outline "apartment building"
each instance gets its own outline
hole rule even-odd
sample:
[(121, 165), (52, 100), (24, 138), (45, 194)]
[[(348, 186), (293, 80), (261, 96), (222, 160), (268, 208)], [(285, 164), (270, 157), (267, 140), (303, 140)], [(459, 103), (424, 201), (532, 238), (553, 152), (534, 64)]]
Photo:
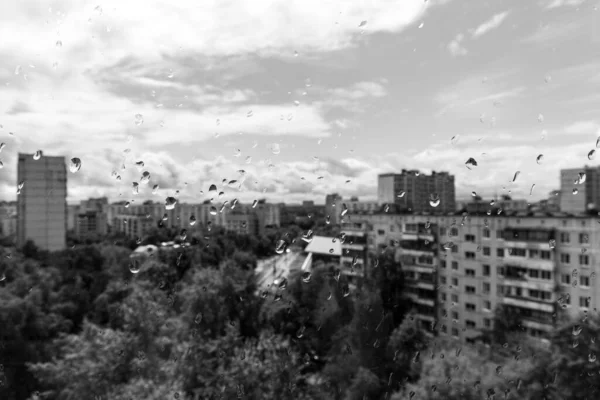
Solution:
[(371, 223), (373, 240), (369, 244), (374, 253), (390, 247), (399, 255), (407, 281), (407, 292), (413, 302), (424, 327), (435, 324), (434, 333), (451, 336), (467, 342), (476, 341), (483, 331), (492, 328), (495, 308), (500, 304), (520, 314), (523, 326), (531, 336), (543, 337), (553, 330), (561, 313), (574, 317), (600, 307), (600, 286), (596, 279), (595, 265), (600, 257), (600, 230), (594, 217), (554, 213), (515, 213), (503, 214), (491, 213), (491, 215), (391, 215), (381, 214), (364, 217)]
[(35, 161), (32, 154), (18, 154), (17, 177), (18, 187), (17, 210), (17, 246), (22, 247), (28, 240), (32, 240), (40, 249), (52, 251), (63, 250), (66, 246), (67, 212), (67, 176), (65, 158), (59, 157), (43, 156)]
[(433, 171), (430, 175), (424, 174), (417, 170), (409, 170), (403, 169), (400, 174), (394, 173), (382, 174), (378, 176), (378, 202), (381, 204), (396, 204), (404, 210), (417, 213), (424, 212), (431, 212), (442, 213), (455, 212), (456, 208), (455, 183), (454, 176), (446, 172), (439, 172)]
[(341, 266), (341, 273), (347, 277), (350, 285), (357, 285), (367, 272), (368, 262), (368, 233), (370, 229), (368, 222), (362, 221), (349, 221), (342, 223), (341, 229), (341, 256), (340, 260)]

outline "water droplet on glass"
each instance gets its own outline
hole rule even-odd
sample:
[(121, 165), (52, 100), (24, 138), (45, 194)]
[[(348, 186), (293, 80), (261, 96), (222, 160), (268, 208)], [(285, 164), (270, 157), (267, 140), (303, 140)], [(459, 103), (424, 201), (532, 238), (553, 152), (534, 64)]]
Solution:
[(582, 331), (582, 326), (580, 325), (574, 325), (572, 329), (572, 335), (575, 336), (579, 336)]
[(276, 155), (280, 154), (280, 148), (279, 144), (275, 143), (274, 142), (271, 146), (271, 152)]
[(587, 176), (585, 172), (579, 172), (578, 175), (578, 177), (576, 181), (577, 184), (582, 184), (586, 182)]
[(556, 240), (552, 239), (550, 240), (549, 241), (549, 247), (550, 249), (554, 249), (556, 246)]
[(460, 135), (456, 135), (451, 138), (451, 143), (452, 145), (456, 145), (458, 142), (460, 138)]
[(476, 160), (473, 158), (469, 158), (466, 162), (465, 164), (468, 169), (472, 169), (472, 167), (476, 167), (478, 165)]
[(419, 26), (417, 27), (420, 29), (424, 26), (424, 22), (421, 22)]
[(275, 251), (277, 254), (281, 254), (285, 251), (286, 245), (286, 241), (279, 239), (276, 245)]
[(43, 151), (39, 150), (38, 151), (37, 150), (33, 156), (34, 161), (35, 160), (39, 160), (42, 156), (42, 152)]
[(302, 238), (305, 242), (309, 243), (312, 242), (313, 238), (313, 231), (309, 229), (307, 232), (303, 233)]
[(296, 100), (295, 102), (294, 100), (294, 104), (296, 107), (300, 105), (300, 102)]
[(365, 20), (364, 20), (360, 22), (359, 27), (360, 28), (361, 28), (367, 25), (367, 21)]
[(70, 172), (74, 173), (78, 172), (81, 168), (82, 163), (80, 159), (78, 158), (72, 158), (70, 161), (70, 167), (69, 165)]
[(4, 143), (0, 143), (0, 153), (6, 146), (6, 144)]
[(247, 112), (247, 116), (248, 118), (253, 116), (253, 111), (251, 110)]
[(203, 318), (203, 314), (202, 313), (198, 313), (195, 317), (194, 320), (195, 324), (200, 324)]
[(595, 154), (596, 150), (595, 149), (591, 149), (593, 150), (590, 150), (587, 156), (587, 157), (589, 160), (593, 160), (595, 158)]
[(541, 164), (542, 162), (544, 157), (543, 154), (539, 154), (536, 159), (537, 164)]
[(343, 203), (342, 206), (342, 210), (340, 214), (340, 216), (344, 216), (348, 213), (348, 209), (345, 203)]
[(477, 197), (477, 193), (474, 191), (473, 190), (471, 194), (472, 196), (473, 197)]
[(135, 125), (139, 126), (143, 124), (144, 121), (143, 116), (142, 114), (136, 114), (134, 119)]
[(440, 198), (438, 194), (430, 194), (429, 204), (433, 207), (438, 207), (440, 203)]
[(241, 155), (241, 151), (240, 149), (236, 149), (234, 152), (234, 157), (240, 157)]
[(520, 175), (520, 171), (516, 171), (512, 180), (512, 182), (515, 182), (519, 175)]
[(539, 114), (537, 118), (538, 122), (540, 123), (544, 122), (544, 116), (541, 114)]
[(148, 184), (150, 180), (150, 174), (148, 171), (144, 171), (141, 176), (140, 181), (143, 184)]
[(58, 48), (62, 47), (62, 43), (63, 44), (61, 40), (57, 40), (59, 41), (56, 41), (55, 45), (57, 46), (55, 47), (60, 47)]
[(157, 194), (159, 189), (159, 185), (157, 184), (155, 185), (154, 185), (152, 190), (152, 194), (156, 195)]
[(187, 237), (187, 230), (185, 229), (181, 229), (180, 234), (180, 236), (179, 234), (181, 240), (184, 241)]
[(167, 197), (165, 201), (165, 209), (168, 210), (173, 210), (175, 207), (177, 203), (177, 200), (173, 197), (169, 196), (171, 197)]
[(405, 196), (406, 192), (404, 191), (400, 191), (400, 193), (396, 196), (399, 198), (401, 198)]
[(302, 274), (302, 281), (305, 283), (309, 283), (311, 280), (312, 276), (310, 272), (307, 271)]
[(211, 184), (209, 187), (209, 192), (216, 192), (217, 190), (217, 186), (215, 184)]
[(258, 204), (258, 200), (254, 200), (252, 204), (252, 208), (256, 208), (257, 204)]
[(133, 182), (132, 185), (132, 194), (136, 195), (139, 194), (139, 186), (138, 182)]
[(140, 264), (139, 262), (134, 260), (135, 261), (131, 261), (129, 265), (129, 269), (131, 273), (136, 274), (140, 271)]

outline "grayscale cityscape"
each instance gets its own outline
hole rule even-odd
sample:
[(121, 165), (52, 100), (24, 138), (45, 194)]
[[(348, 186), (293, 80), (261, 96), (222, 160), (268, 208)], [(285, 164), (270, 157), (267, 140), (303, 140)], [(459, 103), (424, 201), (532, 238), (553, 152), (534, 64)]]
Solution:
[(318, 1), (248, 0), (212, 2), (146, 0), (84, 2), (24, 0), (0, 4), (0, 400), (263, 399), (292, 400), (460, 400), (483, 399), (568, 400), (600, 398), (600, 270), (600, 165), (595, 156), (600, 144), (599, 0), (444, 0)]

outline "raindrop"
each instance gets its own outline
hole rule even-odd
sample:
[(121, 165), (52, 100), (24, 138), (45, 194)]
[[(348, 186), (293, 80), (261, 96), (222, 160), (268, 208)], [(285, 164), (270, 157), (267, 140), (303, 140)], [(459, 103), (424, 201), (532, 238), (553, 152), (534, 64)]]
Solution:
[(580, 325), (574, 325), (572, 329), (572, 335), (575, 336), (579, 336), (582, 330), (582, 326)]
[(271, 146), (271, 152), (276, 155), (280, 154), (280, 148), (279, 144), (275, 143), (274, 142)]
[(43, 151), (39, 150), (38, 151), (37, 150), (33, 156), (34, 161), (35, 160), (39, 160), (42, 156), (42, 152)]
[(137, 274), (140, 270), (140, 264), (139, 262), (134, 260), (130, 262), (129, 269), (132, 272), (130, 273)]
[(404, 191), (400, 191), (400, 193), (396, 196), (399, 198), (401, 198), (405, 196), (406, 192)]
[(19, 65), (18, 64), (15, 68), (15, 72), (14, 70), (15, 75), (19, 75), (22, 69), (23, 68)]
[(152, 192), (152, 194), (156, 195), (157, 194), (159, 189), (159, 185), (157, 184), (156, 183), (153, 187)]
[(294, 100), (294, 104), (297, 108), (300, 104), (300, 102), (296, 100), (295, 102)]
[(139, 186), (138, 182), (133, 182), (132, 185), (132, 194), (136, 195), (139, 194)]
[(539, 114), (537, 118), (538, 122), (543, 123), (544, 121), (544, 116), (541, 114)]
[(429, 204), (433, 207), (438, 207), (440, 203), (440, 198), (438, 194), (430, 194)]
[(546, 83), (550, 83), (552, 79), (550, 75), (546, 75), (544, 79)]
[(82, 162), (81, 161), (79, 158), (72, 158), (70, 161), (70, 166), (69, 168), (72, 173), (75, 173), (79, 171), (81, 167)]
[(309, 243), (312, 242), (313, 238), (313, 231), (309, 229), (306, 233), (303, 233), (302, 238), (305, 242)]
[(209, 188), (209, 192), (216, 192), (217, 190), (217, 186), (215, 184), (211, 184)]
[(451, 138), (451, 143), (452, 145), (456, 145), (458, 142), (460, 138), (460, 135), (456, 135)]
[(537, 164), (541, 164), (542, 162), (544, 157), (543, 154), (539, 154), (536, 159)]
[(575, 187), (572, 191), (573, 196), (574, 195), (577, 195), (578, 193), (578, 189), (576, 188)]
[(586, 182), (587, 176), (585, 172), (580, 172), (579, 171), (577, 180), (576, 183), (578, 184), (582, 184)]
[(595, 151), (596, 153), (595, 149), (591, 149), (593, 150), (590, 150), (587, 156), (589, 160), (593, 160), (595, 157)]
[(176, 199), (173, 197), (170, 196), (166, 198), (165, 203), (165, 209), (168, 210), (173, 210), (175, 207), (177, 203), (177, 199)]
[(340, 214), (340, 216), (344, 216), (348, 213), (348, 209), (345, 203), (343, 203), (342, 206), (342, 210)]
[(247, 116), (248, 118), (253, 116), (253, 111), (251, 110), (247, 112)]
[(189, 219), (189, 224), (190, 226), (194, 226), (195, 225), (197, 221), (195, 216), (193, 215), (191, 215)]
[(144, 171), (141, 176), (140, 181), (143, 184), (148, 184), (150, 180), (150, 173), (148, 171)]
[(556, 246), (556, 241), (555, 239), (551, 239), (550, 241), (549, 239), (549, 247), (550, 249), (554, 249)]
[(474, 191), (473, 190), (471, 194), (472, 196), (473, 197), (477, 197), (477, 193)]
[(513, 178), (512, 182), (515, 182), (519, 175), (520, 175), (520, 171), (516, 171)]
[(215, 215), (217, 215), (217, 211), (216, 207), (212, 206), (210, 208), (210, 214), (214, 216)]
[(533, 183), (530, 189), (530, 195), (532, 195), (533, 190), (535, 186), (535, 182), (534, 185)]
[(55, 45), (57, 46), (55, 47), (60, 47), (58, 48), (62, 47), (62, 42), (63, 41), (60, 40), (56, 41)]
[(309, 283), (311, 280), (312, 276), (310, 272), (307, 271), (302, 274), (302, 281), (305, 283)]
[(238, 199), (237, 198), (233, 200), (231, 204), (231, 209), (234, 209), (236, 206), (238, 202)]
[(419, 26), (417, 27), (420, 29), (424, 26), (424, 22), (421, 22)]
[(180, 236), (179, 234), (181, 240), (184, 241), (187, 237), (187, 230), (185, 229), (181, 229), (180, 234)]
[(364, 20), (359, 24), (359, 28), (361, 28), (367, 25), (367, 22), (368, 21)]
[(202, 313), (198, 313), (195, 317), (196, 318), (194, 320), (195, 324), (200, 324), (203, 318), (203, 314)]
[(258, 200), (255, 199), (252, 204), (252, 208), (256, 208), (257, 204), (258, 204)]
[(139, 171), (143, 170), (142, 169), (145, 165), (143, 161), (139, 161), (135, 163), (135, 164)]
[(246, 164), (250, 164), (252, 162), (252, 158), (251, 156), (247, 156), (245, 160)]
[(0, 143), (0, 153), (6, 146), (6, 144), (4, 143)]
[(282, 254), (285, 250), (286, 246), (286, 242), (284, 240), (280, 239), (277, 243), (276, 245), (275, 252), (278, 254)]
[(278, 286), (278, 289), (283, 290), (287, 288), (288, 282), (286, 278), (283, 278), (279, 283), (277, 286)]
[(143, 124), (144, 121), (143, 116), (142, 114), (136, 114), (134, 119), (135, 125), (139, 126)]
[(589, 362), (595, 362), (597, 358), (595, 354), (593, 353), (589, 353), (588, 358)]
[(472, 167), (476, 167), (478, 165), (476, 160), (473, 158), (469, 158), (466, 162), (465, 164), (468, 169), (472, 169)]
[(241, 155), (241, 151), (240, 149), (236, 149), (234, 152), (234, 157), (240, 157)]

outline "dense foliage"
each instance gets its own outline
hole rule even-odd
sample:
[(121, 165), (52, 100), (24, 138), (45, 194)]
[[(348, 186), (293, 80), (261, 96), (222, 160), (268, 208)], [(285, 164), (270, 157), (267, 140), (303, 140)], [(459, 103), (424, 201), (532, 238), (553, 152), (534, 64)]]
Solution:
[[(476, 345), (463, 345), (443, 339), (421, 328), (408, 300), (403, 295), (404, 280), (401, 267), (391, 256), (379, 255), (378, 264), (357, 287), (350, 289), (337, 265), (316, 265), (310, 275), (292, 270), (288, 279), (266, 289), (258, 287), (253, 273), (258, 258), (272, 256), (278, 233), (259, 239), (218, 231), (209, 238), (196, 238), (193, 246), (159, 253), (141, 263), (139, 273), (132, 274), (129, 247), (110, 244), (77, 245), (61, 253), (45, 254), (30, 244), (21, 252), (3, 258), (0, 267), (0, 333), (0, 398), (10, 400), (24, 399), (218, 399), (460, 399), (503, 398), (536, 399), (597, 399), (600, 380), (596, 358), (600, 319), (591, 315), (557, 330), (545, 345), (524, 337), (519, 320), (502, 309), (496, 310), (496, 329), (483, 334), (484, 341)], [(148, 241), (160, 242), (162, 237), (149, 237)], [(287, 235), (290, 242), (299, 234)]]

